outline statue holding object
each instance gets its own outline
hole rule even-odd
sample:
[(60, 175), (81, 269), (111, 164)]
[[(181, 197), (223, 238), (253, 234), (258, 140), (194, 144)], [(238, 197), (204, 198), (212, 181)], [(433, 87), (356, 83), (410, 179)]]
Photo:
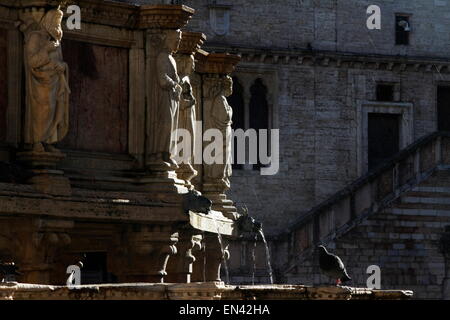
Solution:
[(59, 7), (46, 12), (39, 22), (34, 21), (23, 24), (21, 28), (25, 36), (25, 46), (24, 55), (26, 79), (26, 108), (24, 128), (24, 140), (25, 144), (32, 147), (33, 152), (43, 152), (60, 153), (53, 145), (65, 137), (69, 128), (69, 97), (70, 91), (68, 83), (68, 66), (63, 60), (61, 46), (63, 33), (61, 25), (63, 14)]
[(191, 138), (191, 143), (186, 143), (186, 147), (176, 151), (181, 153), (180, 154), (181, 161), (179, 170), (177, 170), (177, 173), (180, 178), (184, 180), (190, 185), (191, 180), (199, 173), (193, 168), (193, 159), (195, 151), (196, 131), (196, 100), (193, 94), (193, 90), (189, 76), (194, 72), (195, 64), (194, 55), (178, 54), (176, 58), (179, 69), (179, 74), (181, 78), (182, 95), (180, 101), (179, 118), (178, 129), (186, 130)]
[(150, 61), (155, 75), (149, 79), (150, 83), (150, 106), (147, 116), (147, 157), (146, 162), (148, 166), (164, 166), (170, 169), (176, 169), (178, 166), (174, 159), (176, 143), (179, 111), (179, 106), (182, 90), (179, 77), (177, 73), (177, 67), (173, 55), (177, 50), (181, 39), (181, 32), (177, 30), (169, 30), (153, 35), (151, 39), (154, 50), (161, 48)]

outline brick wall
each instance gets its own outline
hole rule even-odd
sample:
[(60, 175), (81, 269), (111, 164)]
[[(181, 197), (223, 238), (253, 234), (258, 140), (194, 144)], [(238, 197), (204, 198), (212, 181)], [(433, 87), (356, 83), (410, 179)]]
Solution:
[[(422, 299), (442, 299), (442, 285), (445, 274), (445, 258), (439, 250), (439, 239), (446, 226), (450, 224), (450, 217), (444, 217), (439, 218), (433, 217), (428, 218), (413, 216), (400, 218), (396, 215), (386, 212), (368, 220), (344, 236), (326, 244), (330, 251), (340, 256), (352, 278), (351, 286), (366, 287), (369, 274), (365, 273), (370, 265), (378, 265), (381, 270), (381, 289), (406, 289), (415, 291), (415, 298)], [(321, 275), (318, 264), (318, 257), (314, 254), (308, 254), (298, 265), (297, 269), (286, 276), (284, 280), (288, 283), (299, 283), (313, 285), (328, 283), (332, 284), (333, 280)]]

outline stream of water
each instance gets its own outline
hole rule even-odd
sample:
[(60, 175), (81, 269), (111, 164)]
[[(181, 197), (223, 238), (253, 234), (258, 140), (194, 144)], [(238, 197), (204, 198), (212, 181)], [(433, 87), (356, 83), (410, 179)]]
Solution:
[(270, 284), (272, 284), (274, 283), (273, 278), (273, 272), (272, 268), (271, 263), (270, 251), (264, 234), (263, 229), (259, 230), (259, 234), (260, 234), (262, 239), (265, 246), (266, 254), (266, 258), (267, 264), (269, 271)]
[(256, 265), (256, 252), (257, 242), (258, 234), (255, 234), (255, 238), (254, 243), (252, 250), (253, 270), (252, 268), (252, 285), (255, 285), (255, 281)]
[(202, 232), (202, 241), (203, 259), (203, 281), (206, 282), (206, 269), (207, 265), (206, 256), (206, 233), (204, 232)]

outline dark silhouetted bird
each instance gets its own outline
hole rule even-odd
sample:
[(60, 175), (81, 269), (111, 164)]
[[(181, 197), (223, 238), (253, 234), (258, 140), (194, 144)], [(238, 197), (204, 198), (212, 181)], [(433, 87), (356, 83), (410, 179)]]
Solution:
[(333, 254), (329, 253), (325, 247), (321, 245), (318, 247), (319, 253), (319, 265), (322, 272), (326, 275), (336, 280), (336, 286), (344, 282), (352, 280), (349, 276), (341, 259), (337, 256)]

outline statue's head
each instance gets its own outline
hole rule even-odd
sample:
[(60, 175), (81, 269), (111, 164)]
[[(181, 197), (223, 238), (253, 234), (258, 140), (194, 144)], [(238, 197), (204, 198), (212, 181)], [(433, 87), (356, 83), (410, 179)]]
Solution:
[(185, 76), (189, 75), (193, 73), (195, 69), (195, 60), (193, 55), (178, 55), (177, 59), (178, 63), (178, 69), (180, 76)]
[(182, 34), (181, 31), (177, 30), (170, 30), (172, 31), (168, 31), (165, 40), (165, 46), (171, 53), (175, 53), (178, 49), (180, 44)]
[(63, 13), (60, 9), (59, 7), (56, 9), (54, 9), (47, 12), (44, 16), (41, 21), (41, 25), (55, 40), (59, 42), (62, 40), (63, 34), (62, 26), (61, 25), (63, 17)]
[(223, 81), (223, 83), (224, 95), (227, 97), (232, 95), (233, 93), (233, 81), (231, 77), (230, 76), (226, 76)]

